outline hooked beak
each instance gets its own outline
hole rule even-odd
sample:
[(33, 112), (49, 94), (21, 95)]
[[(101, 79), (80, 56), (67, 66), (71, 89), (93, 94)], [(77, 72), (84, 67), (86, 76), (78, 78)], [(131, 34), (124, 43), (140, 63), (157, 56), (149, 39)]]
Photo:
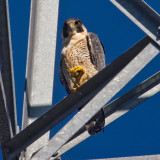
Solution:
[(74, 23), (70, 23), (70, 26), (69, 24), (71, 31), (73, 31), (75, 30), (75, 26)]

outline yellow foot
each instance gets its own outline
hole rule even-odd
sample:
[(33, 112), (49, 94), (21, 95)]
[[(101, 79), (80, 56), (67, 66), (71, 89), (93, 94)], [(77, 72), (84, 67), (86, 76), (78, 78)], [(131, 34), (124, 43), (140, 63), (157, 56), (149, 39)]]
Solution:
[(72, 68), (71, 67), (70, 72), (72, 77), (76, 77), (79, 81), (80, 80), (82, 76), (85, 72), (84, 68), (80, 66), (76, 66)]

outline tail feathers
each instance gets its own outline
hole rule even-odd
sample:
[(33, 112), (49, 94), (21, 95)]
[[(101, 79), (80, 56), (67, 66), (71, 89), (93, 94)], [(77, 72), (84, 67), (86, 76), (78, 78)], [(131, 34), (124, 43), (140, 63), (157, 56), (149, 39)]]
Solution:
[(89, 121), (86, 125), (86, 129), (87, 129), (89, 134), (92, 136), (96, 134), (97, 133), (102, 132), (100, 131), (104, 128), (105, 122), (105, 117), (103, 109), (102, 109)]

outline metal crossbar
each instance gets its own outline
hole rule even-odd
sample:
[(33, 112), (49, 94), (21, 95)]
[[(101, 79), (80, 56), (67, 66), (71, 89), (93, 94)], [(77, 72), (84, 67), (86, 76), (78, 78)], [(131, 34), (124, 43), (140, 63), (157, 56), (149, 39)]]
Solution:
[[(105, 126), (109, 125), (111, 123), (131, 110), (137, 106), (150, 98), (156, 94), (160, 91), (160, 72), (156, 73), (156, 74), (145, 81), (130, 91), (117, 99), (104, 107), (105, 117)], [(79, 132), (75, 135), (63, 146), (57, 152), (56, 158), (63, 154), (86, 139), (90, 137), (84, 126)]]

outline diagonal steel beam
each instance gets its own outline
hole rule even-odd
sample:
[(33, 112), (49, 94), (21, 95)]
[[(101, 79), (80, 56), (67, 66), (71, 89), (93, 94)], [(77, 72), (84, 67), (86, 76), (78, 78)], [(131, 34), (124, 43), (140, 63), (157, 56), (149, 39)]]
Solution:
[(15, 89), (14, 80), (13, 61), (12, 55), (11, 38), (10, 30), (9, 13), (8, 0), (0, 0), (0, 57), (1, 69), (1, 73), (4, 89), (9, 115), (11, 122), (11, 126), (13, 135), (15, 135), (17, 132), (18, 134), (17, 119), (16, 105), (15, 98)]
[[(156, 94), (160, 91), (160, 71), (153, 76), (148, 79), (133, 89), (116, 100), (105, 106), (104, 109), (106, 119), (105, 120), (105, 126), (109, 125), (111, 123), (118, 118), (134, 108), (145, 101), (150, 98)], [(59, 149), (55, 158), (56, 158), (68, 151), (68, 150), (72, 148), (83, 141), (84, 140), (90, 137), (90, 136), (86, 130), (85, 127), (83, 127), (80, 132), (72, 137), (71, 141), (70, 141), (63, 146), (63, 147)]]
[[(147, 4), (142, 0), (109, 0), (120, 10), (129, 18), (139, 27), (149, 36), (159, 45), (160, 45), (160, 18), (159, 14), (158, 14)], [(158, 2), (157, 3), (158, 5)]]
[(92, 160), (159, 160), (160, 159), (160, 155), (156, 154), (158, 155), (151, 155), (139, 156), (125, 157), (113, 158), (99, 159), (89, 159)]
[[(6, 145), (10, 151), (8, 155), (7, 159), (11, 159), (33, 142), (50, 129), (56, 125), (60, 122), (75, 110), (83, 105), (96, 95), (100, 89), (101, 89), (117, 75), (121, 72), (122, 69), (130, 63), (131, 63), (135, 62), (134, 58), (135, 59), (139, 60), (138, 64), (139, 65), (135, 64), (136, 68), (132, 67), (137, 73), (139, 68), (143, 68), (144, 66), (145, 65), (159, 53), (158, 45), (152, 41), (149, 37), (145, 37), (145, 38), (131, 48), (123, 54), (108, 66), (91, 79), (77, 90), (77, 92), (73, 93), (66, 97), (60, 102), (57, 104), (49, 111), (36, 120), (31, 124), (23, 130), (8, 142)], [(125, 70), (122, 72), (127, 72), (131, 77), (135, 77), (131, 73)], [(93, 87), (93, 86), (97, 86), (98, 87)], [(139, 64), (144, 64), (142, 65)]]
[[(91, 98), (89, 103), (86, 104), (84, 108), (75, 115), (57, 134), (49, 141), (47, 145), (46, 145), (35, 154), (32, 159), (35, 160), (42, 159), (40, 160), (45, 160), (50, 158), (53, 154), (57, 152), (57, 150), (61, 148), (72, 136), (77, 133), (80, 128), (84, 126), (87, 122), (89, 120), (118, 92), (139, 72), (142, 68), (150, 62), (152, 58), (153, 58), (159, 53), (159, 49), (155, 48), (155, 42), (154, 44), (149, 42), (139, 53), (136, 57), (132, 59), (129, 63), (125, 65), (123, 69), (118, 73), (113, 76), (109, 81), (105, 81), (96, 85), (92, 85), (97, 87), (96, 89), (103, 85), (103, 87), (99, 89), (99, 90), (92, 100)], [(103, 76), (105, 80), (107, 78), (105, 72)], [(99, 73), (97, 76), (100, 75)]]

